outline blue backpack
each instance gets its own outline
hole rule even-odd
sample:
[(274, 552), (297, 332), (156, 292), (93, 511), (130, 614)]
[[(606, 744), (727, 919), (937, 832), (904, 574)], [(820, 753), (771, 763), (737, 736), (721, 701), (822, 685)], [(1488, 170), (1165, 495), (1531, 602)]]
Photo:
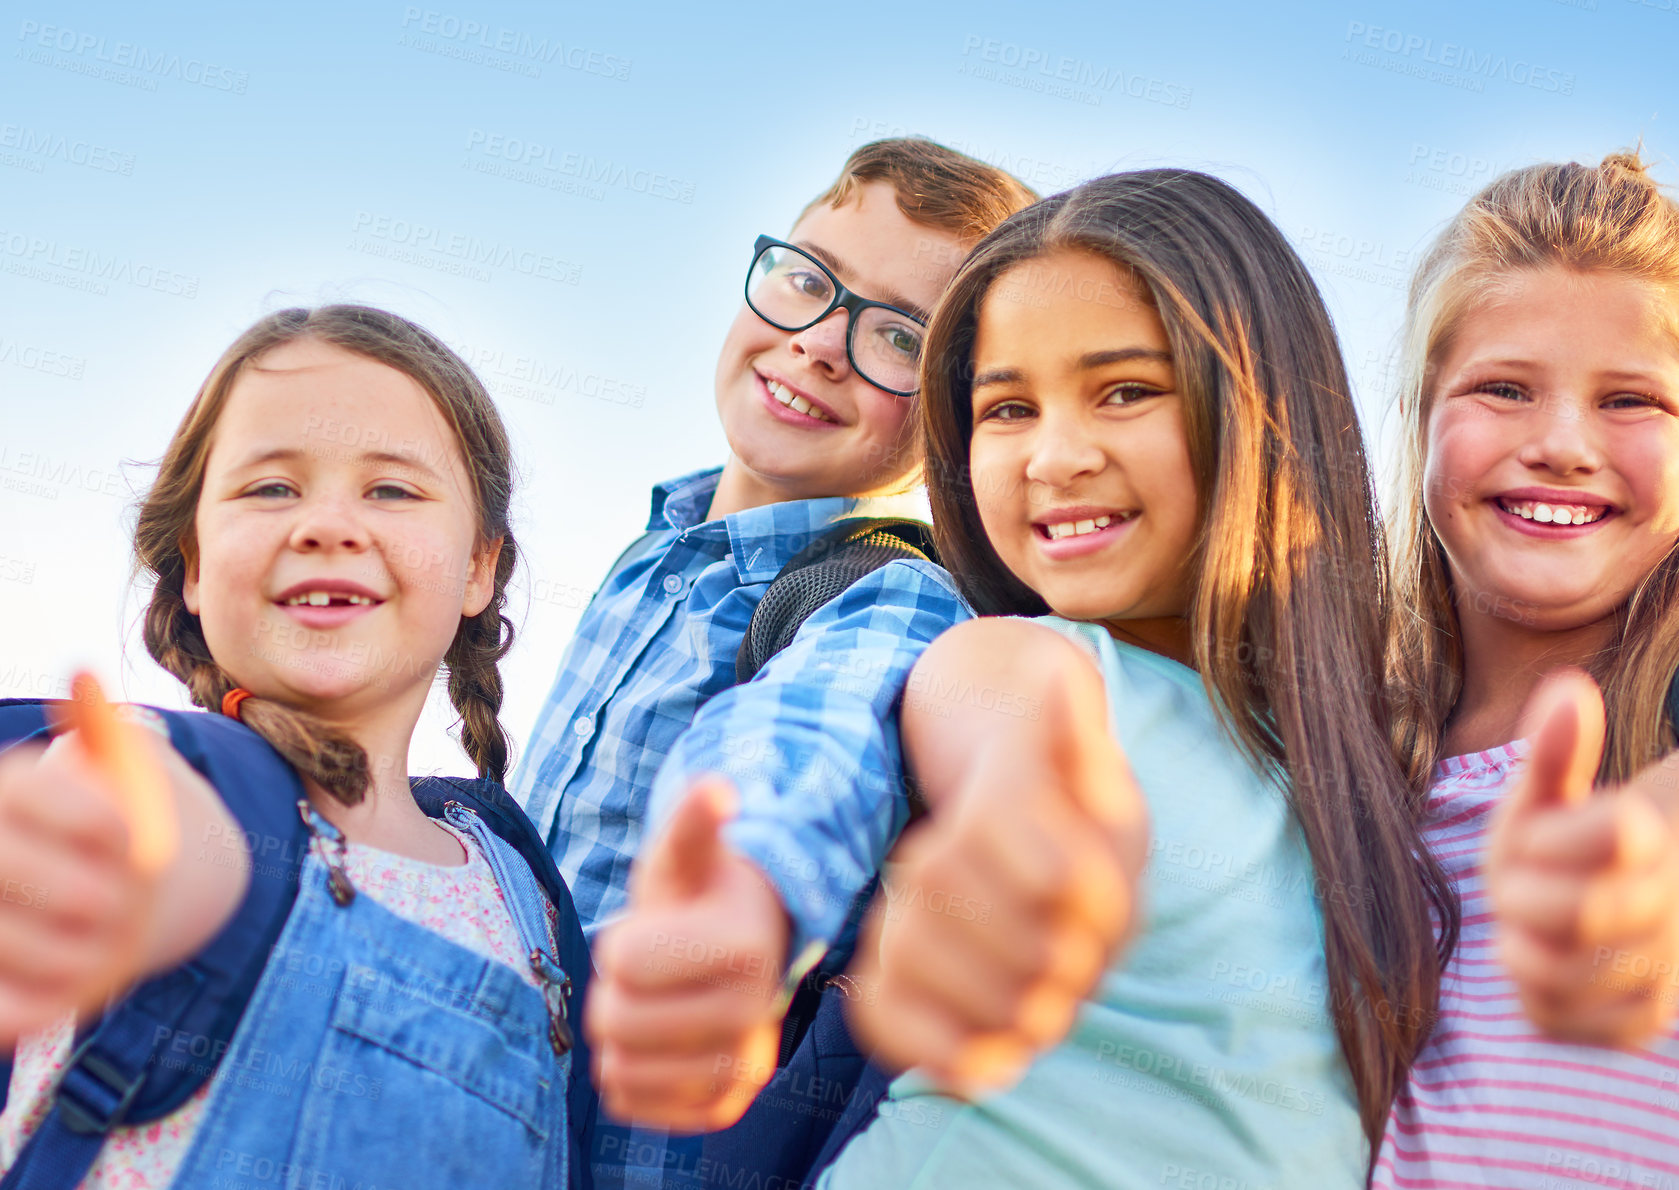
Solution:
[[(143, 982), (78, 1035), (76, 1049), (44, 1118), (0, 1184), (0, 1190), (71, 1190), (81, 1183), (113, 1127), (158, 1121), (183, 1105), (206, 1082), (231, 1041), (296, 898), (309, 835), (295, 806), (304, 793), (296, 771), (261, 737), (234, 719), (204, 713), (159, 710), (175, 750), (217, 790), (245, 833), (253, 870), (244, 900), (220, 932), (191, 961)], [(411, 782), (416, 801), (429, 816), (440, 817), (451, 800), (469, 808), (525, 859), (558, 913), (557, 958), (572, 980), (568, 1012), (574, 1047), (567, 1101), (572, 1133), (570, 1160), (573, 1186), (589, 1186), (588, 1139), (597, 1111), (581, 1017), (591, 960), (572, 900), (548, 850), (519, 806), (496, 782), (481, 779), (419, 778)], [(47, 701), (0, 699), (0, 748), (48, 736)], [(187, 1036), (195, 1040), (194, 1061), (167, 1060), (167, 1040)], [(0, 1108), (4, 1107), (11, 1076), (10, 1058), (0, 1061)], [(196, 1044), (202, 1038), (209, 1058), (197, 1061)]]

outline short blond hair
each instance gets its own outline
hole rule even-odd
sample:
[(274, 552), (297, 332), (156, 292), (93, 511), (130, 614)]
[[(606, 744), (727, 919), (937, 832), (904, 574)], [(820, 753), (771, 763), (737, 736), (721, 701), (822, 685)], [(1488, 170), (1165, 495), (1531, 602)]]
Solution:
[(799, 220), (819, 205), (838, 207), (853, 199), (860, 185), (882, 180), (892, 185), (900, 211), (914, 222), (952, 233), (965, 242), (978, 241), (1013, 214), (1037, 201), (1039, 196), (1010, 173), (923, 137), (906, 137), (874, 141), (857, 148), (846, 161), (837, 179), (800, 212)]

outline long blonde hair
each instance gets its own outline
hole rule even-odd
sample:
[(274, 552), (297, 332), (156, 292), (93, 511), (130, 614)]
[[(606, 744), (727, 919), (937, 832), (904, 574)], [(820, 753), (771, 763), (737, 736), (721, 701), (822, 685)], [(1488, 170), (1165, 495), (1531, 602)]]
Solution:
[[(404, 318), (369, 306), (335, 305), (314, 309), (292, 308), (266, 316), (241, 335), (218, 360), (172, 438), (155, 481), (141, 503), (135, 535), (136, 564), (155, 581), (144, 622), (144, 642), (155, 661), (186, 685), (195, 705), (215, 712), (236, 683), (211, 656), (198, 617), (187, 610), (182, 593), (189, 552), (193, 551), (196, 514), (214, 429), (235, 382), (247, 367), (280, 345), (310, 338), (380, 361), (414, 379), (435, 401), (457, 436), (473, 484), (480, 542), (501, 541), (491, 601), (478, 616), (463, 618), (443, 659), (451, 701), (462, 719), (461, 742), (483, 777), (504, 779), (510, 743), (498, 717), (503, 695), (498, 663), (512, 645), (513, 627), (503, 614), (507, 587), (518, 553), (508, 522), (512, 483), (510, 446), (506, 431), (485, 389), (470, 368), (438, 338)], [(358, 743), (316, 717), (267, 698), (249, 697), (239, 706), (239, 716), (302, 773), (344, 803), (362, 799), (371, 778), (367, 756)]]
[[(1426, 786), (1441, 751), (1443, 730), (1462, 691), (1463, 659), (1448, 560), (1424, 509), (1425, 436), (1435, 391), (1435, 372), (1467, 315), (1514, 274), (1547, 268), (1610, 272), (1664, 286), (1679, 286), (1679, 206), (1659, 190), (1636, 151), (1612, 154), (1595, 167), (1571, 163), (1542, 164), (1512, 171), (1489, 183), (1446, 227), (1419, 266), (1411, 284), (1403, 334), (1401, 403), (1404, 443), (1392, 539), (1397, 620), (1389, 666), (1394, 688), (1396, 744), (1415, 786)], [(1615, 639), (1588, 665), (1604, 690), (1608, 730), (1599, 779), (1618, 782), (1675, 746), (1664, 703), (1679, 660), (1679, 551), (1658, 562), (1619, 611)]]

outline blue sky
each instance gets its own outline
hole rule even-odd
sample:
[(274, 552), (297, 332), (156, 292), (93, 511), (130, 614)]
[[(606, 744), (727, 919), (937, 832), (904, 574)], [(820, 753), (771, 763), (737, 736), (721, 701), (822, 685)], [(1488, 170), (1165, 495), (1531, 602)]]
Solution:
[[(280, 306), (343, 299), (384, 304), (437, 330), (479, 368), (511, 426), (523, 480), (516, 511), (526, 562), (513, 602), (521, 617), (503, 720), (522, 742), (588, 594), (643, 523), (652, 482), (723, 460), (710, 379), (754, 236), (781, 232), (862, 141), (919, 132), (1014, 170), (1046, 194), (1109, 171), (1172, 163), (1208, 170), (1236, 184), (1274, 217), (1311, 265), (1334, 311), (1378, 454), (1391, 442), (1386, 379), (1408, 270), (1429, 237), (1470, 194), (1505, 168), (1544, 159), (1593, 160), (1641, 139), (1663, 182), (1679, 183), (1670, 101), (1679, 46), (1679, 0), (1318, 5), (924, 3), (900, 6), (405, 3), (168, 6), (5, 0), (0, 12), (0, 697), (59, 693), (72, 665), (90, 664), (135, 700), (178, 705), (179, 688), (148, 660), (136, 629), (142, 594), (129, 583), (129, 508), (211, 362), (246, 324)], [(416, 740), (415, 771), (464, 768), (434, 707)]]

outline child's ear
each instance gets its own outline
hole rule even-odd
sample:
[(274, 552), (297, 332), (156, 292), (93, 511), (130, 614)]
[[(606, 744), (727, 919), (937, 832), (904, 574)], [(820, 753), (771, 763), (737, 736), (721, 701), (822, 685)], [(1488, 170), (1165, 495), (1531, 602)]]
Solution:
[(189, 542), (181, 542), (180, 547), (184, 563), (184, 573), (182, 587), (182, 599), (187, 611), (194, 616), (200, 615), (199, 592), (199, 567), (195, 551)]
[(468, 619), (479, 614), (489, 605), (494, 593), (496, 568), (504, 538), (498, 537), (479, 548), (474, 554), (463, 598), (462, 615)]

